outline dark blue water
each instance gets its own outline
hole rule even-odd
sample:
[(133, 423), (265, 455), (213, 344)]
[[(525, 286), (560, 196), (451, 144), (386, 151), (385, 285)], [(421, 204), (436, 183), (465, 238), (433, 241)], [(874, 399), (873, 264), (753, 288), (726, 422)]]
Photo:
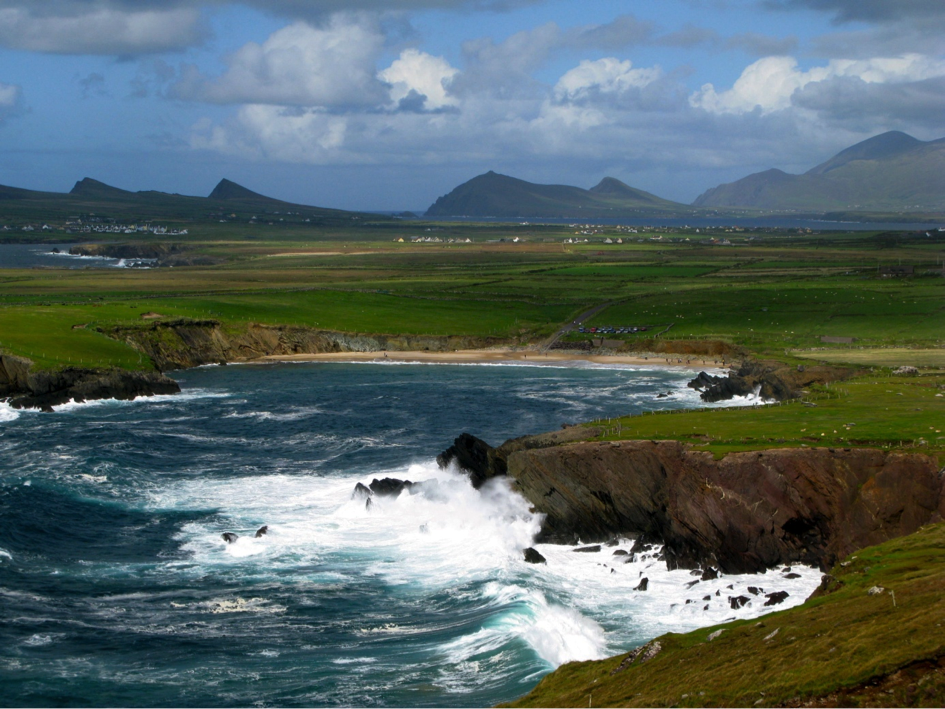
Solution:
[[(684, 629), (723, 619), (728, 609), (711, 616), (682, 615), (672, 604), (688, 573), (648, 571), (657, 592), (638, 602), (630, 591), (642, 570), (614, 572), (592, 556), (547, 549), (548, 567), (525, 565), (520, 557), (540, 522), (502, 482), (477, 493), (459, 473), (437, 470), (432, 458), (464, 430), (493, 442), (599, 416), (695, 403), (686, 372), (541, 367), (312, 364), (207, 368), (180, 372), (183, 396), (65, 406), (55, 413), (15, 412), (0, 403), (0, 704), (7, 706), (480, 706), (518, 697), (561, 662), (610, 655), (667, 630)], [(386, 476), (435, 481), (420, 494), (377, 502), (371, 510), (350, 496), (355, 482)], [(242, 535), (232, 546), (220, 539), (225, 530)], [(256, 540), (252, 532), (265, 523), (270, 533)], [(657, 401), (654, 394), (669, 390), (676, 395)]]
[[(120, 259), (101, 257), (73, 256), (68, 253), (71, 244), (0, 244), (0, 268), (65, 268), (72, 269), (95, 268), (112, 268), (139, 267), (148, 265), (151, 261), (139, 259), (132, 261)], [(59, 249), (59, 253), (54, 253), (52, 249)]]

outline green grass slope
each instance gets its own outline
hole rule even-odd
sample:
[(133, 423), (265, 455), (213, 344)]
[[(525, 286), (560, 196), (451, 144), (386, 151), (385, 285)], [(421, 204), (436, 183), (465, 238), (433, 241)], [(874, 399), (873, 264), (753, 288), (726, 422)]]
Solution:
[(645, 652), (629, 663), (626, 654), (603, 661), (566, 664), (543, 679), (531, 693), (507, 706), (577, 707), (636, 706), (944, 706), (945, 689), (945, 524), (936, 524), (905, 537), (857, 552), (832, 570), (833, 582), (803, 605), (754, 620), (739, 621), (682, 634), (667, 634), (655, 640), (661, 650), (644, 663)]

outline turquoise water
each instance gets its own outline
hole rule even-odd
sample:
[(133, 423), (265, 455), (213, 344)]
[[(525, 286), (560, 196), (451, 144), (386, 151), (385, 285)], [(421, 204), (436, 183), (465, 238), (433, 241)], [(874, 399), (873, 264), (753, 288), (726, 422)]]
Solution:
[[(685, 630), (732, 616), (727, 608), (698, 609), (684, 603), (688, 571), (668, 572), (654, 560), (612, 569), (609, 549), (596, 556), (543, 546), (548, 567), (529, 566), (520, 557), (541, 522), (502, 481), (476, 492), (457, 471), (438, 471), (433, 458), (465, 430), (496, 444), (510, 437), (559, 428), (561, 424), (646, 409), (695, 405), (698, 396), (684, 386), (691, 372), (577, 367), (308, 364), (214, 367), (176, 373), (184, 391), (180, 396), (62, 406), (53, 414), (15, 411), (0, 405), (0, 701), (5, 706), (482, 706), (519, 696), (561, 662), (613, 655), (667, 630)], [(385, 476), (436, 481), (419, 494), (378, 501), (370, 511), (350, 496), (354, 484)], [(652, 579), (645, 599), (630, 591), (644, 572)], [(228, 530), (242, 536), (229, 546), (219, 536)], [(270, 533), (256, 540), (253, 531), (266, 524)]]

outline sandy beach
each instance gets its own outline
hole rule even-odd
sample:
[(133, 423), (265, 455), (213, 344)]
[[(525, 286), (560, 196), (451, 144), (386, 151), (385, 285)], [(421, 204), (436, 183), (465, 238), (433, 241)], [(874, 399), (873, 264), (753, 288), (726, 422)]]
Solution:
[(400, 362), (465, 364), (506, 363), (546, 364), (550, 365), (571, 362), (589, 362), (597, 364), (626, 365), (697, 368), (722, 366), (721, 360), (662, 356), (658, 354), (618, 355), (601, 355), (561, 352), (551, 352), (543, 353), (536, 350), (491, 349), (487, 350), (461, 350), (446, 352), (416, 351), (350, 352), (267, 356), (256, 361), (311, 362)]

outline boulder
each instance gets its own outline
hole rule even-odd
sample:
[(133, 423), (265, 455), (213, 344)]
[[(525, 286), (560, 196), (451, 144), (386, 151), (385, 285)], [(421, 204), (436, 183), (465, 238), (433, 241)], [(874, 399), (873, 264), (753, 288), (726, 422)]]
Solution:
[(255, 534), (255, 538), (260, 538), (268, 533), (268, 526), (264, 525), (257, 530)]
[(356, 484), (351, 496), (351, 499), (367, 499), (373, 496), (372, 490), (360, 482)]
[(782, 603), (789, 597), (789, 593), (785, 591), (778, 591), (772, 593), (766, 594), (766, 600), (763, 606), (774, 606)]
[(379, 497), (398, 497), (405, 489), (409, 489), (413, 484), (411, 481), (391, 478), (378, 479), (374, 478), (369, 486), (371, 492)]
[(702, 391), (712, 386), (713, 386), (723, 380), (724, 378), (707, 374), (706, 372), (702, 371), (693, 379), (687, 383), (687, 387)]
[(744, 606), (750, 602), (750, 598), (743, 595), (728, 598), (732, 609), (738, 609)]
[(531, 547), (524, 549), (524, 560), (526, 563), (537, 564), (546, 564), (546, 559), (538, 551)]
[(595, 553), (601, 551), (601, 545), (592, 545), (590, 546), (586, 546), (573, 549), (572, 551), (582, 553)]
[(712, 567), (707, 567), (703, 572), (701, 576), (701, 580), (705, 581), (714, 580), (719, 577), (719, 571)]
[(638, 585), (633, 589), (636, 591), (648, 591), (648, 583), (649, 581), (647, 577), (643, 577), (640, 581)]
[(237, 541), (239, 537), (239, 535), (235, 533), (230, 532), (226, 532), (221, 535), (221, 537), (226, 543), (231, 544)]
[(478, 489), (490, 478), (504, 473), (503, 466), (496, 464), (494, 453), (494, 449), (482, 440), (468, 433), (462, 433), (454, 442), (452, 446), (444, 451), (436, 458), (438, 466), (443, 470), (453, 463), (469, 475), (474, 488)]

